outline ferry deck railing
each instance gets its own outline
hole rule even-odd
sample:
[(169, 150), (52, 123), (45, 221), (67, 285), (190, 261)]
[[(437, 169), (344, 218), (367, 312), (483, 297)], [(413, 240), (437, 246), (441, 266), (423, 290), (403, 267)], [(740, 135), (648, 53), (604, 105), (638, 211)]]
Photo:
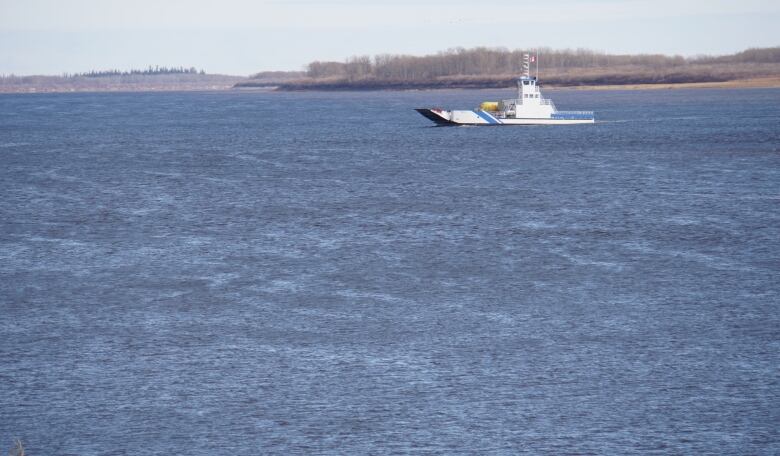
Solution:
[(595, 113), (592, 111), (556, 111), (550, 116), (554, 119), (579, 120), (591, 120), (595, 118)]
[(558, 111), (555, 113), (562, 114), (581, 115), (594, 115), (594, 111)]
[[(521, 98), (517, 99), (512, 99), (502, 100), (503, 106), (520, 105), (524, 105), (524, 100)], [(555, 111), (556, 109), (555, 105), (551, 99), (543, 98), (539, 98), (539, 104), (545, 106), (551, 106)]]

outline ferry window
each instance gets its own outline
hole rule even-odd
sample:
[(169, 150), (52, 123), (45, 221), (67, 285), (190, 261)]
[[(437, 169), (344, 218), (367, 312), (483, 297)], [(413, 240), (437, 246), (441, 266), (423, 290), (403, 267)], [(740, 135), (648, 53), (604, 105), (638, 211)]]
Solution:
[(525, 85), (529, 85), (529, 81), (523, 81), (524, 86)]

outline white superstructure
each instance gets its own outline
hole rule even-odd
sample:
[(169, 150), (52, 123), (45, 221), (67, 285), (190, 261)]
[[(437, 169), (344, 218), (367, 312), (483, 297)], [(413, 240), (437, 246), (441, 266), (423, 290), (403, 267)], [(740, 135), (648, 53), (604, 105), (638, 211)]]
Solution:
[(530, 76), (530, 64), (533, 60), (526, 54), (524, 58), (524, 75), (517, 80), (518, 92), (517, 98), (503, 100), (499, 102), (483, 102), (479, 108), (471, 110), (446, 110), (438, 108), (423, 108), (415, 109), (422, 115), (440, 125), (523, 125), (546, 124), (574, 124), (595, 123), (595, 117), (593, 111), (558, 111), (551, 100), (543, 97), (536, 76)]

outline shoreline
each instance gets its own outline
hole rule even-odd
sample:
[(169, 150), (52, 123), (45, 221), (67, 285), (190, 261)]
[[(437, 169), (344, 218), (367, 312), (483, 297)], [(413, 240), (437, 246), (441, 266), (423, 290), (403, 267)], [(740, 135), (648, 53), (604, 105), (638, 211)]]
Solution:
[(663, 83), (651, 84), (600, 85), (566, 86), (546, 85), (545, 87), (552, 90), (585, 90), (589, 91), (606, 90), (663, 90), (711, 88), (725, 89), (728, 88), (734, 89), (763, 88), (780, 88), (780, 77), (765, 77), (763, 78), (756, 78), (716, 82)]
[[(174, 85), (167, 87), (160, 85), (132, 87), (128, 85), (120, 87), (60, 87), (50, 88), (34, 87), (0, 87), (0, 94), (41, 94), (84, 93), (151, 93), (174, 92), (308, 92), (342, 92), (403, 91), (476, 90), (500, 90), (509, 89), (514, 87), (503, 87), (474, 85), (465, 87), (425, 87), (405, 86), (401, 84), (390, 84), (384, 87), (380, 84), (372, 87), (350, 86), (346, 84), (341, 84), (331, 87), (324, 85), (317, 85), (311, 88), (297, 87), (289, 90), (283, 86), (233, 86), (221, 84), (211, 85)], [(713, 82), (702, 82), (639, 84), (572, 85), (543, 84), (547, 90), (601, 91), (638, 90), (716, 89), (743, 89), (780, 88), (780, 76)]]
[(76, 88), (72, 87), (16, 87), (12, 88), (4, 87), (0, 87), (0, 95), (11, 94), (27, 94), (31, 95), (38, 94), (55, 94), (98, 93), (153, 93), (176, 92), (220, 92), (233, 90), (233, 85), (216, 84), (218, 85), (188, 86), (171, 86), (147, 85), (134, 87), (130, 86), (92, 87), (80, 87)]
[[(611, 90), (659, 90), (723, 88), (737, 89), (758, 88), (780, 88), (780, 76), (750, 78), (721, 81), (657, 83), (603, 84), (562, 85), (558, 84), (541, 84), (541, 86), (549, 90), (569, 90), (588, 91)], [(278, 91), (283, 92), (340, 92), (383, 91), (426, 91), (449, 90), (505, 90), (514, 89), (515, 85), (480, 84), (482, 83), (460, 84), (456, 83), (448, 86), (417, 84), (400, 84), (390, 83), (386, 84), (378, 83), (368, 86), (358, 84), (338, 83), (333, 85), (327, 84), (314, 84), (309, 87), (305, 85), (295, 85), (291, 87), (279, 86)]]

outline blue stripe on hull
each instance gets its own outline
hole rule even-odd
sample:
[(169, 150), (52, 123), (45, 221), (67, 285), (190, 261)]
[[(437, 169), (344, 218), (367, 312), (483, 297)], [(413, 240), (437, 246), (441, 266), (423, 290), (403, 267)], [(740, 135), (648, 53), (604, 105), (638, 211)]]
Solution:
[(500, 122), (492, 116), (482, 110), (474, 110), (475, 113), (484, 120), (488, 122), (490, 124), (499, 124)]

